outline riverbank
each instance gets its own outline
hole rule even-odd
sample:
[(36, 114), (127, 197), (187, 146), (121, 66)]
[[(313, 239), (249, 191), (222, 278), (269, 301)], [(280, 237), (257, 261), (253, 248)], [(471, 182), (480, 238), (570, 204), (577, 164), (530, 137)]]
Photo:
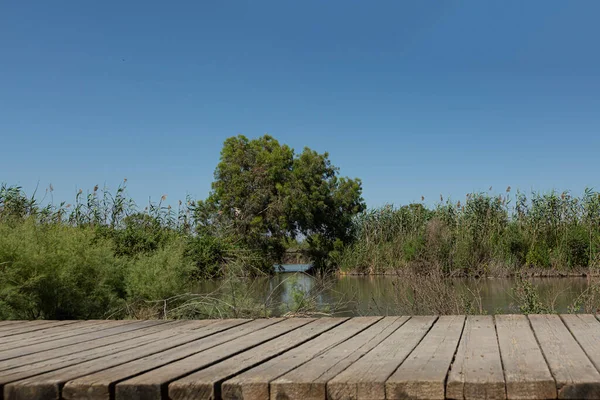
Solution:
[(509, 186), (505, 194), (493, 195), (486, 193), (469, 193), (463, 201), (442, 200), (433, 208), (421, 203), (415, 203), (400, 207), (386, 206), (366, 211), (355, 218), (353, 228), (354, 236), (352, 242), (334, 256), (340, 270), (347, 273), (387, 274), (406, 267), (418, 270), (436, 269), (449, 276), (506, 276), (523, 273), (544, 276), (578, 275), (589, 269), (600, 269), (600, 193), (588, 189), (583, 196), (576, 197), (567, 192), (533, 193), (528, 197), (522, 192), (512, 193)]
[[(600, 270), (595, 268), (576, 269), (571, 271), (539, 269), (532, 269), (530, 268), (517, 271), (501, 271), (497, 270), (492, 273), (475, 274), (457, 273), (447, 274), (446, 277), (450, 279), (455, 278), (471, 278), (478, 279), (485, 278), (490, 279), (513, 278), (521, 277), (524, 278), (557, 278), (580, 277), (600, 277)], [(404, 269), (389, 270), (374, 272), (346, 271), (338, 270), (335, 274), (339, 276), (361, 276), (365, 277), (374, 276), (398, 276), (403, 274)], [(421, 274), (427, 277), (427, 271)]]

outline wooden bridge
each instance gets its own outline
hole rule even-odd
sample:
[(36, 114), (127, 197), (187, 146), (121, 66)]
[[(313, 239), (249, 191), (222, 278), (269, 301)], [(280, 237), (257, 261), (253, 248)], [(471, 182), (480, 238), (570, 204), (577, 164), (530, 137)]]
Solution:
[(505, 399), (600, 398), (600, 322), (592, 315), (500, 315), (493, 316), (469, 316), (361, 317), (351, 318), (167, 321), (0, 321), (0, 383), (4, 399), (350, 399), (392, 399), (411, 398), (434, 399)]

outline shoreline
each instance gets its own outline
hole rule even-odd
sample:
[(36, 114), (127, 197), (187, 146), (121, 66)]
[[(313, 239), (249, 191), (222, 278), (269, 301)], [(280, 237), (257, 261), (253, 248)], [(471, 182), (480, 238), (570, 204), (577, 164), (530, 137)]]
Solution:
[[(545, 271), (539, 270), (529, 270), (517, 272), (511, 272), (496, 274), (491, 273), (483, 274), (475, 274), (471, 275), (467, 274), (444, 274), (444, 277), (451, 278), (491, 279), (497, 279), (523, 277), (528, 278), (583, 278), (600, 277), (600, 270), (593, 270), (588, 269), (584, 270), (572, 271), (568, 272), (555, 270), (549, 270)], [(334, 273), (334, 275), (343, 276), (368, 277), (373, 276), (400, 276), (405, 272), (402, 268), (393, 270), (380, 272), (369, 272), (365, 273), (350, 271), (342, 271), (340, 270)], [(425, 276), (428, 274), (422, 274)]]

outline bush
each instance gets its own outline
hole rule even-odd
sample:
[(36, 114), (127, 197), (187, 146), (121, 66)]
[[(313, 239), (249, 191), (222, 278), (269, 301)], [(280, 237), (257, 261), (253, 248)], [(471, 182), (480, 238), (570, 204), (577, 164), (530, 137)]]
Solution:
[(37, 224), (31, 218), (19, 223), (0, 223), (0, 318), (21, 319), (81, 319), (102, 318), (122, 303), (125, 292), (123, 281), (123, 263), (114, 256), (110, 242), (96, 240), (92, 228), (74, 228), (59, 224)]
[(528, 251), (528, 245), (526, 237), (516, 224), (509, 224), (502, 238), (503, 248), (503, 255), (508, 261), (517, 266), (521, 266), (526, 264), (526, 262)]
[(118, 230), (109, 230), (112, 234), (115, 245), (115, 251), (117, 255), (133, 256), (142, 253), (149, 253), (158, 249), (168, 238), (168, 232), (160, 223), (156, 218), (142, 213), (136, 213), (123, 219), (124, 229)]
[(526, 257), (526, 265), (529, 267), (538, 267), (547, 268), (551, 266), (550, 251), (548, 245), (544, 242), (539, 242), (533, 244), (529, 250)]
[(513, 290), (513, 294), (519, 308), (519, 311), (523, 314), (545, 314), (553, 312), (553, 310), (541, 300), (540, 295), (537, 290), (530, 281), (518, 279)]
[(407, 239), (404, 243), (402, 247), (403, 259), (408, 262), (413, 261), (419, 259), (422, 252), (425, 247), (425, 239), (421, 236), (412, 237)]
[(584, 228), (579, 226), (576, 226), (570, 230), (567, 238), (567, 260), (568, 264), (571, 268), (576, 267), (588, 267), (590, 260), (590, 240), (588, 234)]
[(221, 239), (217, 237), (208, 235), (204, 235), (197, 237), (190, 237), (187, 241), (185, 251), (185, 255), (188, 260), (196, 266), (196, 274), (201, 277), (215, 277), (223, 274), (222, 268), (225, 258), (230, 246)]
[(444, 272), (448, 272), (451, 270), (453, 258), (452, 255), (454, 238), (447, 223), (442, 218), (432, 218), (426, 225), (426, 244), (427, 254), (432, 263), (442, 266)]
[(140, 300), (155, 301), (162, 300), (185, 293), (189, 289), (192, 282), (191, 278), (195, 270), (194, 265), (184, 256), (185, 242), (179, 238), (168, 243), (154, 253), (141, 255), (129, 261), (126, 279), (127, 290), (130, 300), (136, 301)]

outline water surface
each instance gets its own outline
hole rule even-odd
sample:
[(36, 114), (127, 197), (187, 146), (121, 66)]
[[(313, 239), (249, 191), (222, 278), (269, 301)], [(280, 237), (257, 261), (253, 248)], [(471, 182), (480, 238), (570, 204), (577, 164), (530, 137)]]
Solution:
[[(293, 310), (299, 295), (303, 292), (320, 308), (337, 316), (386, 315), (397, 315), (413, 313), (422, 313), (418, 310), (407, 310), (406, 303), (399, 300), (406, 297), (399, 296), (399, 288), (402, 284), (397, 277), (380, 275), (376, 276), (335, 276), (319, 279), (301, 272), (280, 272), (271, 277), (258, 278), (248, 282), (251, 294), (256, 302), (265, 304), (271, 315), (281, 315)], [(455, 279), (450, 283), (458, 293), (463, 293), (468, 299), (476, 299), (475, 308), (489, 314), (519, 312), (519, 305), (514, 292), (517, 282), (514, 278), (482, 279)], [(588, 279), (583, 277), (570, 277), (566, 278), (528, 278), (539, 295), (539, 300), (544, 304), (551, 305), (558, 312), (568, 312), (573, 302), (589, 285)], [(221, 285), (221, 281), (205, 281), (199, 287), (197, 292), (206, 293), (214, 291)], [(285, 271), (303, 271), (308, 266), (299, 264), (283, 266)]]

